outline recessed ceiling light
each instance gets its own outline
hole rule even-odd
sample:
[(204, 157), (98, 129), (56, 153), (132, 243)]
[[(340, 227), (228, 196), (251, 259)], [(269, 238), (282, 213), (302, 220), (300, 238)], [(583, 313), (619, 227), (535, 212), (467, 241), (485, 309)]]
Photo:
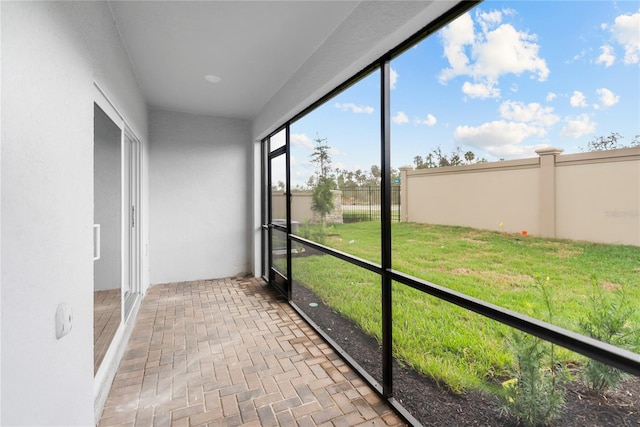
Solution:
[(205, 75), (205, 80), (211, 83), (217, 83), (221, 81), (221, 79), (219, 76), (213, 75)]

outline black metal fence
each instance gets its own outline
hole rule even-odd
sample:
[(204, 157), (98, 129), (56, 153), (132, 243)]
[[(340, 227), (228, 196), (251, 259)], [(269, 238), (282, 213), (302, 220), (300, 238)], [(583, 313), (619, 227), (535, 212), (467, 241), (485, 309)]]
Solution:
[[(341, 189), (342, 193), (342, 202), (343, 222), (348, 223), (368, 221), (381, 221), (381, 188), (377, 186), (367, 186), (365, 187), (359, 187), (345, 188)], [(391, 191), (391, 220), (394, 222), (400, 222), (400, 186), (392, 186)]]

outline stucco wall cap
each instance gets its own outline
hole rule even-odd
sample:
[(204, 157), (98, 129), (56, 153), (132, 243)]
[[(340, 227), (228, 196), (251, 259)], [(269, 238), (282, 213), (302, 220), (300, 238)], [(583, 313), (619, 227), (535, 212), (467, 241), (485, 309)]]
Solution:
[(552, 155), (558, 155), (560, 154), (565, 150), (563, 149), (551, 147), (545, 147), (547, 148), (542, 148), (535, 151), (539, 156)]

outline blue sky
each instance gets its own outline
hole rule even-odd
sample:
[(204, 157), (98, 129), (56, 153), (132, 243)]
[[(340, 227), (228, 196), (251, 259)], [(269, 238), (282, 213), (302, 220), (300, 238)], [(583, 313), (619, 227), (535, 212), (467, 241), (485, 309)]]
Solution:
[[(536, 149), (551, 146), (564, 149), (566, 154), (577, 152), (595, 137), (617, 132), (623, 136), (622, 143), (629, 143), (640, 131), (640, 2), (634, 1), (486, 1), (392, 61), (392, 166), (411, 165), (415, 155), (425, 155), (439, 145), (446, 154), (458, 147), (490, 160), (534, 157)], [(380, 163), (379, 140), (379, 74), (377, 71), (292, 125), (292, 186), (303, 183), (314, 170), (308, 159), (316, 137), (325, 138), (331, 147), (334, 167), (369, 170), (371, 165)]]

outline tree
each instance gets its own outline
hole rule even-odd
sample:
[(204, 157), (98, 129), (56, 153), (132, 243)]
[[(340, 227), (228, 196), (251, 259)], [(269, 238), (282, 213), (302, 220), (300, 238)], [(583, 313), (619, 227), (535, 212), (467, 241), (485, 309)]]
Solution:
[(354, 178), (357, 185), (358, 186), (364, 186), (367, 180), (367, 176), (366, 175), (361, 169), (357, 169), (354, 174)]
[(315, 181), (313, 175), (309, 180), (309, 184), (313, 186), (311, 209), (319, 215), (323, 230), (326, 228), (326, 215), (330, 213), (334, 208), (333, 199), (333, 194), (331, 190), (335, 190), (335, 183), (334, 178), (330, 176), (331, 168), (330, 166), (331, 162), (329, 151), (331, 147), (327, 143), (326, 138), (322, 139), (318, 136), (315, 141), (316, 145), (311, 156), (311, 162), (319, 167), (316, 173)]
[(316, 139), (315, 138), (316, 145), (313, 152), (310, 157), (311, 157), (311, 163), (315, 164), (319, 166), (319, 175), (326, 178), (331, 168), (331, 160), (330, 156), (329, 151), (331, 147), (327, 145), (327, 138), (321, 139), (318, 135)]
[(458, 166), (463, 164), (463, 161), (461, 156), (462, 152), (460, 148), (461, 147), (456, 147), (456, 148), (451, 154), (449, 160), (449, 165), (454, 166)]
[(424, 164), (426, 168), (431, 168), (439, 166), (435, 163), (434, 154), (429, 152), (427, 156), (425, 156), (425, 162)]
[(306, 184), (308, 188), (312, 189), (315, 187), (316, 183), (316, 177), (315, 175), (311, 175), (308, 179)]
[(419, 155), (418, 155), (414, 157), (413, 162), (414, 160), (415, 169), (420, 169), (424, 168), (424, 163), (422, 157)]
[(332, 178), (320, 176), (312, 194), (312, 198), (311, 209), (320, 216), (322, 228), (326, 229), (326, 215), (332, 212), (334, 207), (332, 190), (335, 190), (335, 183)]
[(471, 151), (467, 151), (464, 155), (465, 160), (467, 163), (468, 164), (472, 164), (474, 159), (475, 159), (475, 154)]
[(399, 170), (392, 167), (390, 171), (390, 176), (392, 184), (398, 182), (400, 179), (400, 172)]
[(631, 143), (627, 145), (620, 142), (620, 140), (624, 138), (623, 136), (616, 132), (612, 132), (607, 136), (602, 136), (596, 137), (591, 141), (587, 143), (586, 150), (581, 146), (581, 151), (601, 151), (622, 148), (627, 148), (635, 146), (640, 146), (640, 135), (635, 135), (635, 136)]
[(437, 160), (437, 165), (440, 167), (450, 166), (450, 162), (446, 155), (447, 154), (443, 154), (440, 146), (437, 146), (433, 151), (434, 155)]
[(376, 165), (372, 165), (370, 169), (371, 177), (371, 185), (377, 186), (380, 182), (382, 176), (380, 167)]
[(413, 161), (416, 169), (432, 168), (450, 166), (457, 166), (466, 164), (483, 163), (487, 162), (487, 160), (483, 158), (477, 158), (475, 154), (471, 150), (463, 153), (461, 148), (457, 147), (448, 155), (443, 152), (440, 146), (438, 146), (434, 149), (423, 158), (419, 155), (414, 157)]
[[(376, 165), (372, 165), (369, 169), (369, 173), (360, 169), (353, 171), (335, 168), (333, 177), (338, 189), (342, 189), (358, 187), (373, 186), (375, 187), (381, 185), (382, 175), (382, 171), (380, 166)], [(391, 168), (390, 174), (392, 183), (401, 177), (398, 169)]]

